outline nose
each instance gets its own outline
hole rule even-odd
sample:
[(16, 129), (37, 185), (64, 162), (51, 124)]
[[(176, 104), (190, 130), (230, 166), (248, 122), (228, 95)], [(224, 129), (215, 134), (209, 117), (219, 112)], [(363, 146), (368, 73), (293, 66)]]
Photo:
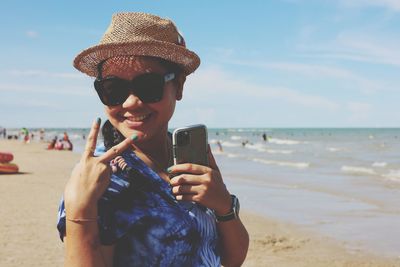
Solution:
[(127, 99), (126, 99), (122, 105), (123, 108), (130, 108), (139, 106), (143, 104), (143, 103), (137, 96), (132, 93), (130, 93), (130, 94)]

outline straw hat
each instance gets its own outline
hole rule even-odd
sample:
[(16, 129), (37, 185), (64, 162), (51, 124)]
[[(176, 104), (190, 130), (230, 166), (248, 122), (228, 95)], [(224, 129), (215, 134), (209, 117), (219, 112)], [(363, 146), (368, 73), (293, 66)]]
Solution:
[(101, 62), (112, 57), (124, 55), (149, 56), (158, 57), (177, 64), (181, 66), (186, 75), (190, 74), (196, 70), (200, 63), (199, 57), (193, 52), (187, 49), (183, 38), (172, 21), (167, 19), (164, 19), (154, 15), (134, 12), (135, 13), (118, 13), (113, 15), (110, 25), (98, 45), (89, 48), (78, 54), (74, 60), (74, 67), (90, 76), (97, 77), (97, 65)]

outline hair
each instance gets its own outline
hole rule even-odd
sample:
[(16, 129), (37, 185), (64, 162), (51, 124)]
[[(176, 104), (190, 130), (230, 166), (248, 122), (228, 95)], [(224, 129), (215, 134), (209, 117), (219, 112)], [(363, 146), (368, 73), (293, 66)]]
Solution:
[[(107, 150), (123, 141), (125, 138), (111, 123), (109, 120), (106, 120), (102, 127), (102, 133), (104, 140), (104, 145), (106, 149)], [(177, 76), (185, 74), (182, 68), (182, 67), (175, 63), (165, 60), (161, 58), (148, 56), (150, 58), (156, 58), (159, 62), (168, 72), (172, 72), (173, 73)], [(98, 78), (102, 77), (101, 73), (102, 69), (102, 65), (103, 65), (105, 61), (103, 61), (98, 64)]]

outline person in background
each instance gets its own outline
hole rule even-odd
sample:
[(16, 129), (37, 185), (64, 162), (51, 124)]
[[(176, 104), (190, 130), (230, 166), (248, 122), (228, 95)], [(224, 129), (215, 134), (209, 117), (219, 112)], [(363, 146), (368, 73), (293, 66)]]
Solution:
[(266, 133), (263, 133), (262, 137), (265, 142), (269, 141), (268, 140)]
[(71, 141), (69, 140), (71, 139), (66, 139), (68, 140), (63, 140), (63, 149), (66, 150), (72, 151), (73, 149), (73, 145)]
[(21, 135), (23, 139), (24, 144), (25, 143), (29, 143), (30, 141), (30, 137), (29, 132), (27, 128), (23, 127), (20, 132)]
[(219, 152), (223, 152), (223, 148), (221, 143), (218, 139), (217, 143), (217, 147), (218, 145)]
[(73, 145), (69, 138), (68, 134), (66, 133), (68, 132), (64, 132), (63, 137), (63, 148), (64, 150), (68, 150), (72, 151), (73, 149)]
[(63, 140), (65, 141), (69, 140), (69, 137), (66, 131), (65, 133), (64, 131), (63, 136)]
[(5, 140), (7, 137), (7, 133), (6, 128), (4, 128), (0, 127), (0, 135), (2, 135)]
[(45, 136), (45, 132), (44, 128), (41, 128), (40, 133), (39, 131), (40, 141), (44, 141)]
[(57, 137), (54, 137), (50, 143), (48, 145), (47, 149), (50, 150), (55, 149), (55, 145), (57, 141)]
[(54, 149), (59, 150), (63, 150), (64, 148), (63, 140), (62, 139), (58, 139), (55, 144), (54, 147)]
[(81, 52), (74, 60), (74, 67), (90, 76), (95, 77), (94, 87), (102, 103), (108, 119), (101, 129), (105, 144), (96, 147), (97, 139), (101, 126), (100, 118), (93, 122), (81, 160), (74, 169), (67, 183), (59, 209), (58, 230), (65, 243), (65, 266), (115, 266), (222, 266), (240, 266), (245, 259), (249, 244), (249, 236), (239, 217), (239, 199), (229, 192), (210, 149), (208, 149), (210, 166), (203, 166), (189, 163), (173, 165), (171, 136), (168, 130), (168, 123), (174, 113), (176, 102), (182, 99), (186, 77), (197, 69), (200, 63), (199, 57), (187, 48), (184, 39), (171, 20), (144, 13), (120, 13), (113, 15), (111, 23), (99, 44)]

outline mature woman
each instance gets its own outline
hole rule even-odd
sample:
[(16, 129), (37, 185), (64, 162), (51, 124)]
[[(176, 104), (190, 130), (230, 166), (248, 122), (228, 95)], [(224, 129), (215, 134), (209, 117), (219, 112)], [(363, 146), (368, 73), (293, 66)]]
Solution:
[(210, 150), (209, 155), (210, 167), (187, 163), (173, 166), (171, 139), (168, 130), (168, 123), (174, 112), (176, 101), (181, 100), (186, 76), (194, 72), (200, 63), (198, 56), (186, 48), (185, 42), (172, 21), (145, 13), (120, 13), (113, 16), (111, 24), (99, 44), (83, 51), (74, 60), (74, 67), (90, 76), (96, 77), (94, 84), (108, 119), (103, 126), (104, 146), (95, 147), (100, 129), (100, 119), (96, 120), (92, 125), (85, 150), (79, 163), (74, 169), (65, 189), (59, 212), (58, 228), (65, 245), (65, 266), (215, 266), (240, 266), (246, 257), (249, 241), (247, 231), (238, 217), (239, 205), (237, 198), (229, 194)]

